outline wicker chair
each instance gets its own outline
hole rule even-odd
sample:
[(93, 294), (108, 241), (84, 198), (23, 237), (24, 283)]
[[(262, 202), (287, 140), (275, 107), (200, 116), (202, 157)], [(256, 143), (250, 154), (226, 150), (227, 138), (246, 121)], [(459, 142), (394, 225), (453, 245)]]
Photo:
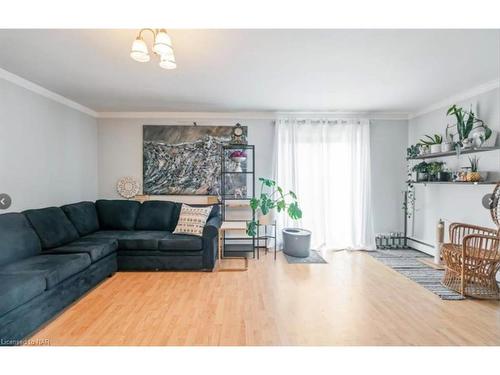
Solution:
[(500, 293), (496, 278), (496, 274), (500, 268), (500, 230), (496, 230), (482, 227), (459, 223), (452, 223), (449, 229), (450, 243), (442, 245), (442, 255), (445, 267), (445, 273), (442, 284), (449, 288), (458, 292), (465, 296), (488, 299), (500, 299)]

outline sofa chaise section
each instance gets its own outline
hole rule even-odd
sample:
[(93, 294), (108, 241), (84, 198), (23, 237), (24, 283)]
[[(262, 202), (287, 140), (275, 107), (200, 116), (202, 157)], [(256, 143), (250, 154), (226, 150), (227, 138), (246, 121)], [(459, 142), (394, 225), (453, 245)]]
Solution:
[(98, 283), (117, 270), (116, 252), (109, 252), (93, 258), (88, 251), (74, 252), (54, 252), (59, 248), (80, 240), (79, 234), (60, 208), (52, 207), (47, 209), (29, 210), (24, 213), (12, 213), (0, 215), (0, 337), (2, 346), (19, 344), (19, 340), (26, 336)]

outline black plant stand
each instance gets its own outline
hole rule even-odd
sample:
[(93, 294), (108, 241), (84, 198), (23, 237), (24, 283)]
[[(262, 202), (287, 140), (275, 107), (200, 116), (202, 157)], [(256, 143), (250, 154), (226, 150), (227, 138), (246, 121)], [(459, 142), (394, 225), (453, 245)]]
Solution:
[[(270, 224), (262, 224), (258, 223), (257, 228), (256, 244), (257, 252), (257, 258), (259, 258), (259, 253), (261, 248), (264, 248), (267, 254), (268, 250), (267, 244), (269, 240), (274, 240), (274, 260), (276, 260), (277, 254), (277, 228), (276, 221), (272, 221), (274, 222)], [(263, 227), (264, 231), (263, 235), (260, 235), (260, 228)], [(260, 241), (265, 241), (265, 245), (263, 246), (260, 245)], [(268, 228), (270, 230), (268, 233)]]

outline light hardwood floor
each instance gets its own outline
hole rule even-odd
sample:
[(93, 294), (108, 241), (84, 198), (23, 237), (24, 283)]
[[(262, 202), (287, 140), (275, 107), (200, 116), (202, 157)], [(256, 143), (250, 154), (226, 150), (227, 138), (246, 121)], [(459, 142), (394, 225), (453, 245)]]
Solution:
[(495, 301), (443, 301), (433, 294), (363, 253), (342, 251), (326, 254), (329, 264), (289, 265), (280, 253), (275, 263), (270, 253), (250, 262), (248, 272), (220, 272), (208, 273), (194, 272), (118, 273), (100, 285), (35, 334), (34, 339), (48, 339), (51, 345), (500, 345), (500, 303)]

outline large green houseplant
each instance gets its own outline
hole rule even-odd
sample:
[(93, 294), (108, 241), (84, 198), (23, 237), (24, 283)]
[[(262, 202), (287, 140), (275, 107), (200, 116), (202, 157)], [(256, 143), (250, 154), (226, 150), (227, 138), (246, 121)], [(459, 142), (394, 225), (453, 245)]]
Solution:
[(456, 128), (456, 134), (458, 134), (458, 138), (457, 145), (461, 147), (464, 145), (464, 141), (469, 139), (469, 136), (474, 129), (483, 128), (483, 133), (480, 137), (482, 143), (486, 140), (491, 136), (492, 132), (490, 128), (480, 119), (476, 117), (475, 113), (470, 108), (468, 111), (454, 104), (448, 109), (447, 114), (449, 116), (454, 116), (456, 120), (456, 124), (448, 125), (446, 130), (448, 135), (449, 133), (453, 139), (453, 134), (448, 131), (452, 128)]
[[(255, 212), (257, 216), (261, 213), (262, 215), (266, 215), (274, 209), (279, 213), (285, 210), (290, 217), (295, 220), (302, 218), (302, 212), (298, 204), (296, 194), (292, 191), (285, 192), (283, 188), (277, 185), (277, 183), (271, 179), (259, 178), (261, 183), (260, 196), (250, 199), (250, 206)], [(246, 234), (250, 236), (256, 236), (258, 221), (254, 219), (247, 222)]]

